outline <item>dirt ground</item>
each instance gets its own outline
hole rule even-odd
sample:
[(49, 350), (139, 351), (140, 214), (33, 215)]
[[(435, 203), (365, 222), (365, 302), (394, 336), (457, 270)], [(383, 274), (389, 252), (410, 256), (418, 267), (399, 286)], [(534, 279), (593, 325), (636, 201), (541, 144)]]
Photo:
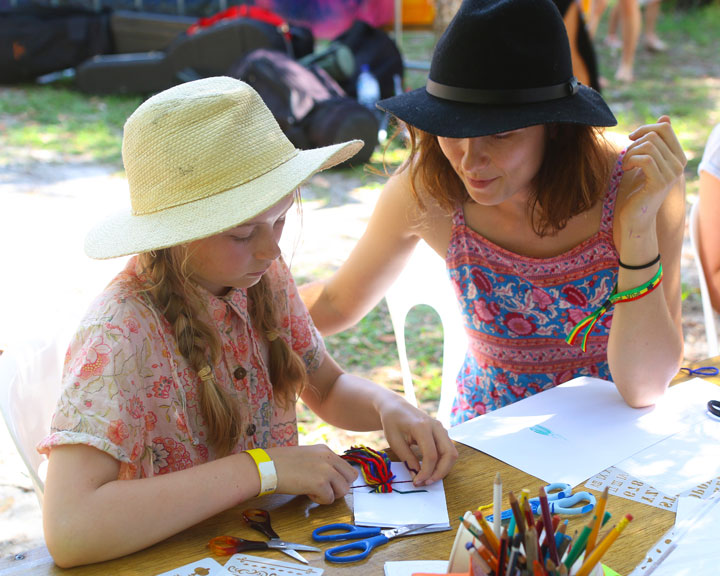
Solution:
[[(0, 242), (3, 247), (1, 264), (5, 281), (0, 289), (0, 350), (15, 338), (46, 325), (49, 318), (67, 318), (76, 315), (122, 264), (117, 261), (99, 262), (87, 259), (82, 252), (82, 238), (95, 217), (123, 201), (127, 194), (125, 182), (107, 167), (76, 162), (58, 162), (58, 158), (41, 158), (27, 153), (0, 167)], [(317, 176), (311, 184), (314, 192), (304, 204), (301, 236), (298, 222), (289, 222), (285, 238), (291, 243), (284, 248), (294, 254), (292, 264), (295, 273), (311, 276), (313, 271), (339, 265), (362, 232), (377, 196), (377, 191), (345, 176), (331, 173)], [(40, 508), (27, 474), (4, 425), (0, 425), (0, 556), (10, 555), (43, 544)], [(689, 293), (683, 304), (686, 357), (689, 362), (706, 356), (704, 328), (695, 266), (687, 238), (682, 263), (682, 280)], [(336, 438), (340, 447), (349, 445), (347, 438)], [(313, 195), (322, 196), (324, 201), (312, 200)]]

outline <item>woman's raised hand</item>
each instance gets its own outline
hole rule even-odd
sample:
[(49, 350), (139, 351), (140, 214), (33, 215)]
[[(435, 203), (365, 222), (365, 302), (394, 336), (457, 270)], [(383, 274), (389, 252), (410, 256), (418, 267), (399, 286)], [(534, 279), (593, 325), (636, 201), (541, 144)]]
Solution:
[[(643, 125), (628, 136), (632, 142), (628, 147), (623, 160), (623, 169), (632, 177), (632, 185), (619, 215), (623, 225), (628, 226), (626, 234), (639, 233), (654, 226), (655, 217), (669, 192), (679, 181), (682, 176), (687, 159), (673, 130), (668, 116), (661, 116), (656, 124)], [(630, 171), (635, 169), (639, 172), (634, 174)]]

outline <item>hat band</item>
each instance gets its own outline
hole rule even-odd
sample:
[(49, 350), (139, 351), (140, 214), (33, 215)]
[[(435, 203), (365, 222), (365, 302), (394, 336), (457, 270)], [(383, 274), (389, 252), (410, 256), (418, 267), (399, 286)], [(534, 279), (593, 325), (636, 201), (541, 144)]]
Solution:
[(480, 104), (521, 104), (541, 102), (558, 99), (574, 95), (578, 92), (580, 86), (575, 76), (561, 84), (537, 88), (525, 89), (506, 89), (494, 90), (474, 89), (457, 87), (441, 84), (430, 79), (427, 80), (426, 89), (429, 94), (442, 99), (465, 103)]

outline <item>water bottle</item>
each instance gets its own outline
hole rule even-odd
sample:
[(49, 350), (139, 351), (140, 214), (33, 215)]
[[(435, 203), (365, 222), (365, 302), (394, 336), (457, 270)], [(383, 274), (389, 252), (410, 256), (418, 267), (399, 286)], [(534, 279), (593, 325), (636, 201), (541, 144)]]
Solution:
[(372, 111), (376, 111), (375, 104), (380, 98), (380, 87), (377, 80), (370, 70), (369, 65), (363, 64), (357, 79), (356, 91), (357, 93), (357, 100)]

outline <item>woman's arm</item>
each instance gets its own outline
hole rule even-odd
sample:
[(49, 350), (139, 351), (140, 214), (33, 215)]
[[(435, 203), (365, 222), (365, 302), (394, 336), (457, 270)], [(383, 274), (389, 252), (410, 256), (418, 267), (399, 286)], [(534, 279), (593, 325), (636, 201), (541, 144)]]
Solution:
[[(327, 353), (324, 361), (318, 370), (310, 375), (310, 384), (304, 391), (302, 397), (305, 403), (319, 416), (328, 423), (350, 430), (363, 431), (382, 429), (390, 447), (399, 458), (407, 463), (409, 467), (420, 471), (415, 478), (416, 485), (434, 482), (446, 476), (457, 458), (457, 451), (441, 423), (411, 405), (396, 393), (380, 385), (360, 377), (345, 373)], [(414, 446), (421, 454), (422, 465), (414, 452)]]
[[(651, 261), (660, 253), (664, 276), (659, 288), (636, 301), (615, 304), (608, 348), (608, 361), (613, 379), (625, 401), (634, 408), (651, 405), (663, 394), (673, 376), (678, 372), (683, 353), (681, 306), (680, 262), (684, 228), (685, 206), (685, 189), (683, 175), (686, 158), (666, 115), (656, 124), (641, 127), (630, 135), (631, 143), (623, 160), (623, 167), (626, 172), (621, 183), (615, 218), (615, 239), (621, 262), (630, 265), (641, 265)], [(618, 277), (618, 292), (638, 287), (651, 279), (658, 270), (658, 265), (640, 270), (630, 270), (620, 267)]]
[(401, 271), (419, 239), (418, 231), (415, 225), (417, 207), (409, 186), (409, 176), (406, 170), (388, 180), (382, 191), (365, 232), (342, 267), (329, 279), (300, 286), (298, 291), (311, 314), (314, 323), (324, 336), (340, 332), (352, 326), (365, 316), (380, 300)]
[[(235, 454), (194, 467), (144, 479), (118, 480), (119, 462), (107, 454), (88, 445), (62, 445), (51, 449), (44, 496), (43, 517), (46, 544), (56, 563), (63, 568), (112, 559), (146, 548), (222, 511), (257, 496), (260, 490), (260, 481), (255, 463), (247, 453)], [(274, 462), (278, 479), (277, 492), (289, 494), (305, 494), (318, 503), (327, 504), (346, 494), (357, 473), (351, 466), (324, 445), (302, 447), (268, 448), (267, 452)]]
[(699, 252), (707, 280), (709, 295), (714, 309), (720, 313), (720, 226), (718, 226), (718, 218), (720, 214), (720, 178), (702, 169), (699, 176), (699, 215), (698, 222), (699, 244)]

